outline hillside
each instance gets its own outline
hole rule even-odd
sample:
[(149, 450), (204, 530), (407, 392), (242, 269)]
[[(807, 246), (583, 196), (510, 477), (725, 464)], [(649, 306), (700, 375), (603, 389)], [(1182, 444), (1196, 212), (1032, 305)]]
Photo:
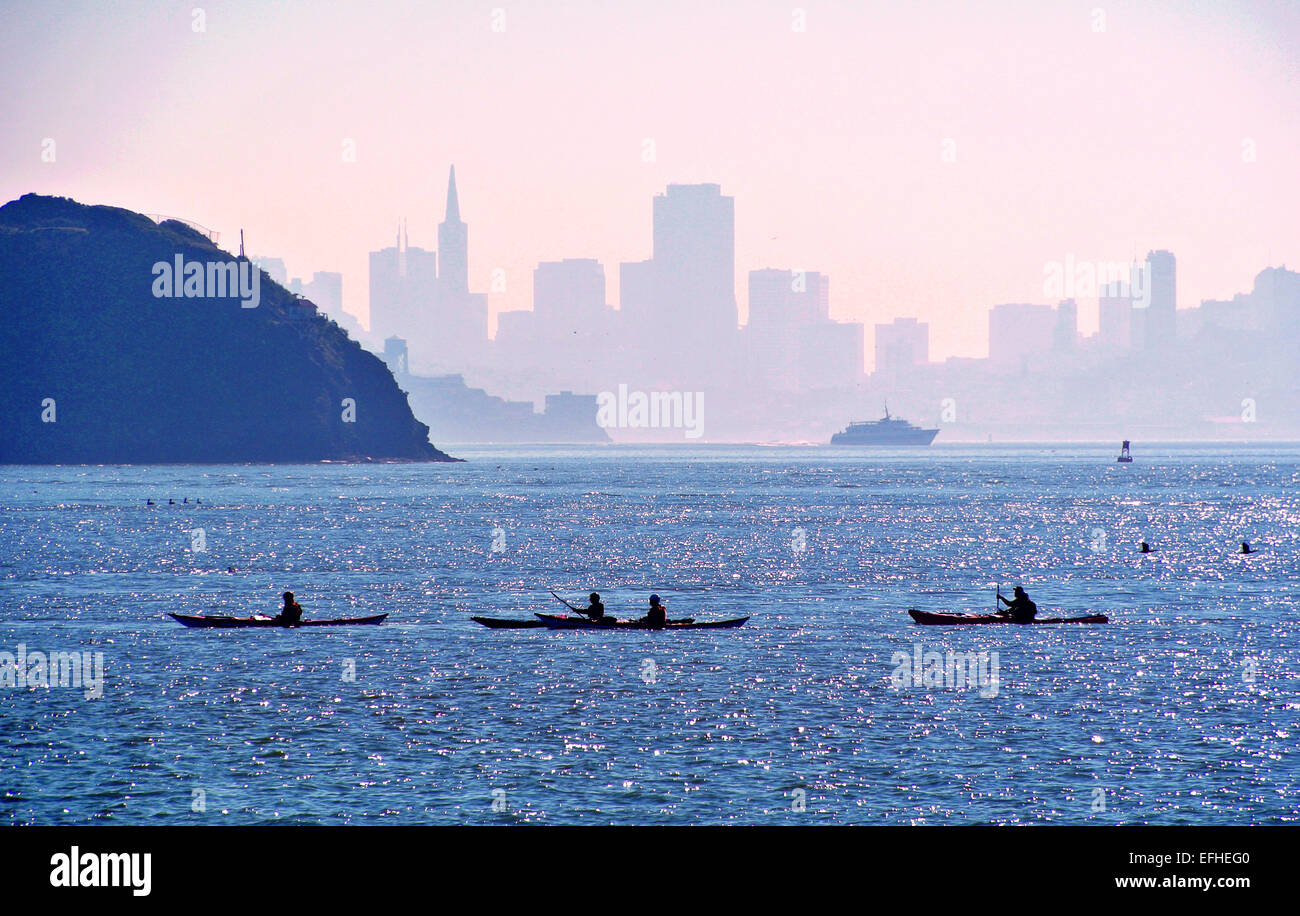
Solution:
[(417, 421), (387, 366), (313, 308), (182, 222), (160, 223), (124, 209), (84, 205), (68, 199), (27, 195), (0, 208), (0, 463), (291, 462), (329, 460), (454, 460), (428, 442), (428, 427)]

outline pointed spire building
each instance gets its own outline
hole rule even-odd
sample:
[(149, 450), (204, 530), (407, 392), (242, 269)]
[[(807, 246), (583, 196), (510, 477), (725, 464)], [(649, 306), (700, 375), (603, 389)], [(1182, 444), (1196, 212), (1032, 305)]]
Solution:
[(440, 268), (439, 278), (445, 291), (452, 296), (464, 296), (468, 294), (468, 226), (461, 220), (455, 178), (455, 167), (451, 165), (447, 193), (445, 219), (438, 228)]

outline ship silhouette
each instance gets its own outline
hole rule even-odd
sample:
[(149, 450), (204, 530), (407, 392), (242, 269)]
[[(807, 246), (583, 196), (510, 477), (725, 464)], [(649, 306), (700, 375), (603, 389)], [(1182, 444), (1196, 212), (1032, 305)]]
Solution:
[(938, 433), (938, 429), (924, 429), (904, 420), (892, 417), (886, 403), (884, 418), (874, 421), (853, 421), (842, 431), (833, 435), (830, 441), (832, 445), (888, 446), (929, 446)]

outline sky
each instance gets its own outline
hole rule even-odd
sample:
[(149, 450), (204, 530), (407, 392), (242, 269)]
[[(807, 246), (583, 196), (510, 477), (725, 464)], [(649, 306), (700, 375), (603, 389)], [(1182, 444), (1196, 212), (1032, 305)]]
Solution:
[[(398, 220), (406, 219), (411, 245), (433, 249), (452, 163), (470, 236), (470, 289), (489, 293), (494, 270), (504, 272), (505, 290), (489, 294), (491, 312), (531, 307), (532, 270), (539, 261), (591, 256), (605, 265), (610, 305), (618, 305), (618, 263), (650, 257), (652, 198), (670, 183), (713, 182), (735, 198), (737, 296), (744, 318), (747, 271), (771, 266), (829, 273), (832, 317), (873, 323), (907, 315), (931, 322), (931, 358), (986, 355), (988, 308), (1002, 302), (1046, 302), (1044, 270), (1051, 262), (1114, 262), (1166, 248), (1177, 255), (1179, 307), (1244, 291), (1263, 266), (1300, 266), (1300, 3), (1211, 0), (939, 2), (521, 2), (17, 2), (6, 0), (0, 8), (0, 203), (32, 191), (188, 219), (220, 232), (222, 247), (236, 251), (242, 227), (250, 254), (283, 257), (292, 276), (342, 271), (346, 309), (367, 315), (367, 252), (392, 244)], [(1096, 303), (1082, 299), (1081, 328), (1096, 329)]]

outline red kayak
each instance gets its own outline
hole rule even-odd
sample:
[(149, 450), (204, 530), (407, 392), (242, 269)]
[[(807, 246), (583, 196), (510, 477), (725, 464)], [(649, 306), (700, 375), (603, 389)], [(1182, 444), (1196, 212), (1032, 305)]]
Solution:
[(486, 627), (494, 629), (539, 629), (546, 628), (546, 624), (542, 621), (537, 619), (527, 620), (516, 620), (478, 616), (472, 616), (471, 620)]
[[(967, 615), (936, 613), (927, 612), (909, 608), (909, 613), (916, 623), (924, 625), (967, 625), (990, 624), (1013, 624), (1018, 623), (1009, 617), (1000, 615)], [(1104, 624), (1110, 621), (1106, 615), (1097, 614), (1067, 618), (1036, 618), (1029, 623), (1034, 624), (1059, 624), (1068, 623), (1091, 624)]]
[(574, 629), (623, 630), (656, 630), (717, 629), (728, 629), (740, 627), (749, 620), (749, 616), (732, 619), (700, 622), (692, 618), (669, 620), (665, 626), (655, 627), (637, 620), (623, 620), (611, 623), (596, 622), (582, 616), (553, 615), (538, 613), (536, 615), (546, 628), (570, 630)]
[[(191, 628), (286, 628), (279, 621), (269, 617), (249, 617), (245, 618), (214, 615), (209, 616), (174, 614), (168, 615), (185, 626)], [(329, 626), (379, 625), (389, 615), (381, 614), (367, 617), (328, 619), (305, 619), (291, 628)]]

